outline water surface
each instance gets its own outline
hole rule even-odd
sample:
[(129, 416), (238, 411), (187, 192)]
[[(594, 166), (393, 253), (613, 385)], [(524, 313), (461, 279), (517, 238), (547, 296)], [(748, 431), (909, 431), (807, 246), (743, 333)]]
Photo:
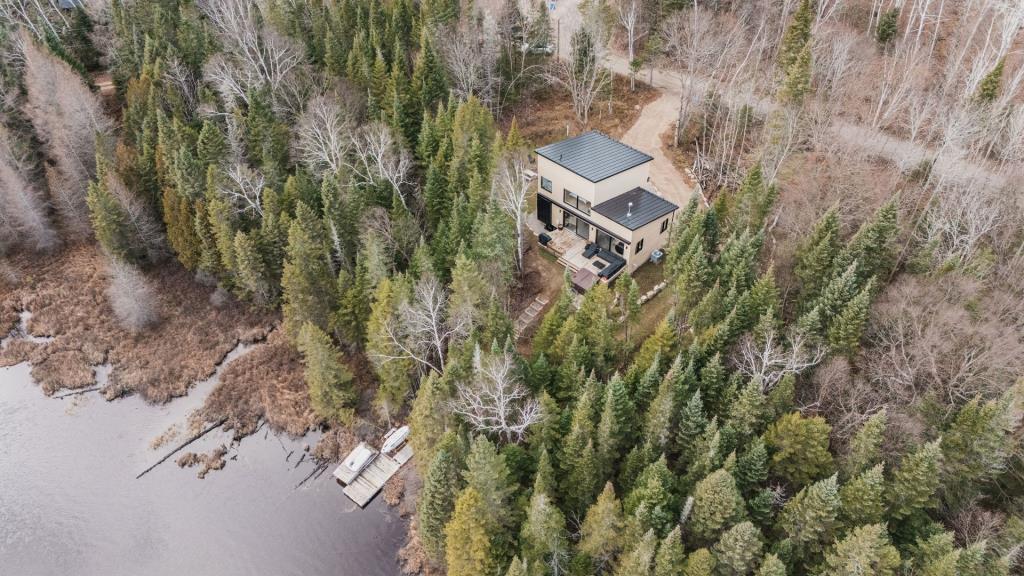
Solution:
[[(95, 392), (61, 399), (47, 398), (31, 380), (27, 363), (0, 370), (0, 573), (6, 576), (267, 575), (393, 576), (399, 574), (396, 554), (404, 539), (405, 523), (378, 498), (363, 511), (350, 502), (328, 472), (296, 489), (315, 466), (307, 459), (296, 467), (306, 444), (313, 444), (313, 437), (297, 440), (260, 431), (229, 450), (227, 467), (197, 480), (197, 469), (179, 469), (172, 458), (139, 480), (134, 477), (161, 457), (168, 449), (151, 450), (150, 442), (196, 407), (214, 382), (201, 383), (194, 394), (162, 406), (151, 406), (136, 397), (107, 402)], [(228, 434), (213, 433), (185, 450), (205, 451), (230, 442)]]

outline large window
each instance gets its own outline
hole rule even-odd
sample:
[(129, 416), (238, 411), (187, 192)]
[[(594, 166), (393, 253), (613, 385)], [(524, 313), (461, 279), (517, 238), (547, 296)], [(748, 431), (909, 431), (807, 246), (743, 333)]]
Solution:
[(585, 214), (590, 214), (591, 203), (585, 199), (572, 192), (567, 189), (563, 189), (563, 198), (565, 203), (569, 206), (576, 209)]
[(568, 212), (563, 212), (564, 216), (564, 227), (573, 231), (582, 238), (589, 240), (590, 227), (588, 222)]
[(540, 185), (542, 189), (550, 193), (552, 190), (552, 182), (548, 178), (542, 177), (540, 179)]

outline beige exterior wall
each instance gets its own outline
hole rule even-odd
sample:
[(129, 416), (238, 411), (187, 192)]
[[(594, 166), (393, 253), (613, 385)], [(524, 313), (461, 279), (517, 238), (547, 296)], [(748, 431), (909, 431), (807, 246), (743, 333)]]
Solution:
[[(559, 205), (565, 204), (563, 190), (567, 189), (590, 201), (592, 206), (637, 187), (646, 187), (650, 163), (646, 163), (595, 184), (558, 165), (538, 155), (538, 193), (553, 200), (551, 219), (552, 225), (561, 226), (563, 221), (563, 210)], [(627, 261), (626, 267), (631, 273), (648, 260), (653, 250), (662, 249), (667, 245), (674, 220), (678, 211), (658, 219), (636, 230), (630, 230), (591, 210), (590, 214), (583, 215), (591, 223), (588, 241), (596, 241), (597, 226), (627, 242), (623, 256)], [(540, 187), (540, 177), (551, 180), (553, 189), (549, 192)], [(662, 222), (667, 219), (671, 220), (668, 229), (661, 234)], [(644, 245), (638, 254), (636, 248), (642, 239)]]

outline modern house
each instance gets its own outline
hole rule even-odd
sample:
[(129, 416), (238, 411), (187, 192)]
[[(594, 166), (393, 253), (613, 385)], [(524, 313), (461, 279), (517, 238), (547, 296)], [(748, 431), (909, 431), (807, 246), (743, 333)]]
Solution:
[(598, 277), (611, 280), (623, 269), (632, 272), (668, 243), (671, 227), (679, 207), (647, 189), (652, 157), (596, 131), (592, 131), (536, 149), (539, 188), (537, 198), (537, 217), (549, 232), (540, 240), (561, 256), (560, 260), (574, 271), (588, 269)]

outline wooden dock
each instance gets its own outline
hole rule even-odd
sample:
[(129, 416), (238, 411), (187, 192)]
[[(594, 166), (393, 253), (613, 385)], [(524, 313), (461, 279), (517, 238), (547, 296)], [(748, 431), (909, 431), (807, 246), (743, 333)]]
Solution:
[(365, 507), (382, 488), (389, 479), (398, 471), (402, 464), (391, 457), (384, 454), (378, 454), (354, 480), (343, 488), (343, 492), (360, 507)]

